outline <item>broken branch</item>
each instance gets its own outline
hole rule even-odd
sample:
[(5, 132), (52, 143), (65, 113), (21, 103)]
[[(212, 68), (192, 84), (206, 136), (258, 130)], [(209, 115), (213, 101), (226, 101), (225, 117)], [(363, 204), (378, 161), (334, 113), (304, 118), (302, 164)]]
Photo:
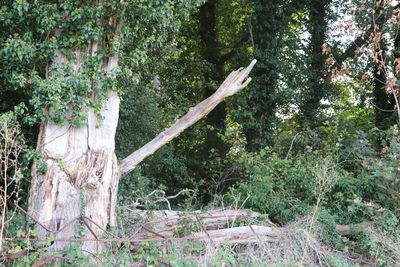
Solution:
[(257, 61), (254, 59), (248, 67), (239, 69), (230, 73), (229, 75), (215, 93), (194, 107), (190, 108), (187, 114), (180, 119), (173, 125), (161, 133), (141, 148), (137, 150), (124, 159), (122, 160), (122, 164), (120, 168), (121, 175), (128, 173), (134, 169), (139, 163), (177, 136), (186, 129), (204, 117), (226, 98), (235, 94), (248, 85), (252, 78), (247, 78), (250, 72)]

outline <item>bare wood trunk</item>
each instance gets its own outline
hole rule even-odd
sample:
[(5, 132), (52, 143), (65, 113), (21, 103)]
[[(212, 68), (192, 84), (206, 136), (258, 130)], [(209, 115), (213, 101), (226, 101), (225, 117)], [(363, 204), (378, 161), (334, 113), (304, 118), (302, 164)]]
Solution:
[[(51, 236), (57, 238), (68, 238), (76, 234), (76, 220), (81, 214), (90, 218), (103, 228), (115, 224), (115, 213), (116, 197), (119, 178), (118, 164), (114, 151), (115, 146), (114, 139), (117, 126), (120, 100), (116, 92), (109, 91), (107, 100), (101, 112), (103, 119), (100, 124), (92, 109), (88, 109), (87, 124), (79, 127), (72, 127), (68, 124), (61, 125), (50, 121), (42, 123), (38, 140), (38, 149), (45, 157), (47, 168), (46, 174), (39, 174), (35, 165), (33, 169), (33, 178), (29, 198), (29, 206), (28, 211), (31, 216), (52, 232), (48, 231), (38, 224), (39, 238), (45, 238)], [(82, 65), (80, 61), (80, 53), (96, 53), (98, 45), (94, 44), (85, 51), (75, 51), (76, 61), (72, 63), (76, 73)], [(102, 68), (108, 73), (117, 66), (118, 57), (111, 57)], [(84, 243), (84, 249), (93, 252), (99, 249), (96, 243)], [(57, 51), (54, 64), (61, 64), (66, 61), (65, 56)], [(95, 235), (101, 234), (102, 230), (93, 224), (89, 224)], [(55, 250), (63, 248), (67, 243), (54, 243), (51, 247)]]

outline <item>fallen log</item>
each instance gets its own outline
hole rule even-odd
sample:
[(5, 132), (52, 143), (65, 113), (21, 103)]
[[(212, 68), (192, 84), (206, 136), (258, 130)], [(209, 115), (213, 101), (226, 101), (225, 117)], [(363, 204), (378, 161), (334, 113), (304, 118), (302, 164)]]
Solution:
[(203, 232), (193, 234), (194, 237), (199, 237), (199, 238), (212, 241), (214, 243), (219, 243), (224, 242), (232, 244), (247, 244), (265, 242), (274, 242), (280, 233), (278, 228), (268, 227), (266, 226), (250, 225), (248, 226), (242, 226), (224, 229), (214, 230)]
[(196, 211), (189, 213), (179, 211), (165, 210), (152, 211), (138, 210), (131, 211), (125, 215), (136, 223), (139, 221), (142, 226), (150, 227), (154, 230), (163, 231), (167, 229), (176, 227), (183, 223), (192, 220), (195, 224), (200, 219), (202, 226), (207, 230), (214, 230), (232, 227), (236, 224), (241, 222), (250, 223), (262, 219), (267, 224), (272, 226), (275, 225), (259, 213), (243, 209), (238, 210), (228, 209), (216, 209), (218, 210), (202, 211)]
[[(244, 209), (235, 210), (233, 209), (218, 209), (207, 211), (196, 211), (189, 213), (167, 210), (152, 211), (138, 210), (134, 210), (124, 215), (129, 218), (133, 226), (140, 226), (133, 229), (131, 237), (138, 238), (148, 238), (154, 236), (166, 239), (180, 237), (186, 237), (198, 240), (209, 240), (215, 243), (218, 243), (226, 241), (231, 243), (242, 244), (254, 243), (263, 240), (267, 240), (272, 241), (279, 233), (278, 228), (264, 216), (259, 213)], [(124, 226), (126, 229), (130, 227)]]
[(346, 236), (356, 234), (358, 234), (364, 231), (368, 228), (372, 227), (377, 222), (362, 222), (362, 223), (346, 225), (337, 224), (335, 227), (339, 234), (339, 235)]

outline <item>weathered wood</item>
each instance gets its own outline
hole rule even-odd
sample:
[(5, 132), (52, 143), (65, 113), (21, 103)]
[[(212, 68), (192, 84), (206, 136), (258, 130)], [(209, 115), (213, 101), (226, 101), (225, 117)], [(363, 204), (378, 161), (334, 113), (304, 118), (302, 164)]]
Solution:
[(246, 244), (266, 242), (275, 242), (280, 233), (279, 229), (271, 227), (255, 225), (250, 225), (248, 226), (243, 226), (224, 229), (212, 230), (205, 232), (196, 233), (192, 236), (197, 237), (205, 240), (209, 240), (216, 244), (222, 243), (241, 244)]
[(180, 220), (189, 218), (194, 219), (197, 215), (202, 220), (202, 224), (209, 230), (220, 229), (229, 227), (229, 224), (242, 220), (254, 221), (254, 220), (263, 216), (259, 213), (244, 209), (235, 210), (233, 209), (215, 209), (217, 210), (203, 211), (194, 211), (189, 213), (185, 212), (169, 210), (157, 210), (153, 211), (141, 210), (134, 210), (126, 213), (125, 216), (136, 219), (141, 218), (142, 222), (147, 225), (151, 225), (155, 228), (160, 229), (177, 224)]
[(347, 225), (345, 225), (337, 224), (335, 227), (339, 234), (339, 235), (346, 236), (354, 234), (358, 234), (364, 231), (369, 228), (373, 227), (374, 224), (376, 224), (376, 222), (362, 222), (362, 223)]
[[(125, 213), (126, 217), (135, 222), (134, 224), (140, 227), (135, 229), (135, 233), (131, 236), (137, 239), (151, 238), (153, 236), (164, 238), (175, 238), (183, 236), (188, 239), (201, 240), (208, 240), (217, 244), (223, 242), (238, 244), (249, 244), (261, 242), (270, 242), (277, 241), (278, 237), (283, 234), (282, 228), (277, 227), (271, 222), (259, 213), (244, 209), (237, 210), (231, 209), (218, 209), (207, 211), (195, 211), (188, 213), (178, 211), (168, 210), (149, 211), (143, 210), (135, 210)], [(335, 225), (339, 235), (344, 236), (360, 232), (373, 225), (373, 222), (365, 222), (360, 224), (350, 225)], [(236, 224), (245, 225), (237, 227)], [(263, 221), (257, 221), (260, 217)]]
[(187, 114), (180, 119), (173, 125), (158, 135), (152, 140), (144, 146), (131, 154), (122, 161), (121, 170), (122, 175), (131, 171), (142, 161), (147, 157), (151, 155), (161, 147), (177, 136), (186, 129), (204, 117), (226, 98), (235, 94), (247, 86), (252, 79), (247, 77), (257, 61), (253, 60), (248, 67), (231, 72), (229, 76), (225, 80), (215, 93), (194, 107), (190, 108)]
[[(207, 211), (196, 211), (189, 213), (168, 210), (152, 211), (135, 210), (125, 214), (136, 225), (140, 225), (139, 228), (134, 228), (132, 237), (137, 238), (147, 238), (155, 235), (164, 238), (171, 238), (184, 236), (198, 240), (202, 240), (211, 239), (211, 241), (216, 243), (226, 241), (234, 243), (253, 243), (261, 240), (274, 240), (279, 233), (278, 228), (265, 218), (263, 218), (263, 225), (255, 225), (262, 216), (260, 213), (242, 209), (238, 210), (230, 209), (218, 209)], [(233, 227), (238, 224), (248, 225), (244, 227)]]
[[(101, 112), (103, 119), (100, 125), (93, 109), (88, 110), (86, 126), (73, 127), (66, 123), (62, 125), (48, 120), (41, 125), (37, 148), (43, 155), (48, 169), (45, 174), (40, 174), (34, 164), (32, 172), (32, 181), (29, 199), (29, 213), (33, 218), (52, 232), (50, 232), (38, 224), (36, 228), (39, 232), (38, 238), (46, 238), (51, 236), (57, 239), (68, 238), (74, 235), (76, 231), (76, 223), (69, 223), (78, 217), (84, 209), (84, 215), (92, 219), (104, 229), (109, 225), (115, 225), (115, 210), (117, 189), (119, 178), (117, 159), (114, 152), (115, 146), (114, 139), (117, 126), (120, 100), (116, 92), (110, 90), (106, 101), (103, 105)], [(95, 55), (100, 48), (100, 44), (94, 43), (85, 48), (72, 51), (76, 57), (71, 63), (75, 73), (79, 72), (84, 63), (83, 59), (88, 55)], [(104, 64), (101, 69), (110, 76), (117, 66), (119, 57), (112, 56)], [(56, 50), (53, 66), (57, 67), (68, 61), (67, 56)], [(84, 249), (95, 253), (98, 248), (90, 247), (94, 243), (84, 243)], [(50, 250), (62, 249), (66, 244), (54, 242)], [(102, 230), (97, 226), (89, 224), (95, 234), (101, 234)], [(53, 73), (47, 73), (50, 79)]]

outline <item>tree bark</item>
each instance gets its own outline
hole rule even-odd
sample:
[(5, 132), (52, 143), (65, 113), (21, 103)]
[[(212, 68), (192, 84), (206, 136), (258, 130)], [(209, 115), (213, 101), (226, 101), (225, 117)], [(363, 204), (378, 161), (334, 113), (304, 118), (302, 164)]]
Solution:
[[(36, 228), (39, 232), (38, 238), (43, 239), (51, 236), (57, 239), (69, 238), (77, 234), (77, 220), (82, 215), (93, 220), (96, 224), (87, 222), (86, 236), (97, 238), (108, 225), (115, 225), (115, 210), (118, 185), (120, 176), (131, 171), (143, 160), (206, 115), (216, 106), (226, 98), (234, 94), (247, 86), (251, 79), (247, 77), (257, 60), (253, 60), (247, 68), (232, 72), (214, 94), (194, 107), (183, 117), (172, 126), (160, 134), (147, 144), (124, 159), (120, 167), (114, 152), (115, 146), (114, 139), (117, 125), (120, 100), (116, 92), (108, 91), (108, 98), (101, 111), (103, 119), (100, 126), (93, 110), (88, 111), (87, 125), (75, 127), (67, 124), (61, 125), (46, 120), (41, 126), (38, 142), (38, 150), (43, 154), (47, 167), (46, 174), (39, 174), (37, 166), (33, 166), (32, 184), (30, 192), (28, 212), (37, 223)], [(86, 51), (76, 50), (75, 55), (74, 70), (78, 71), (82, 65), (80, 53), (94, 53), (98, 47), (95, 43)], [(117, 65), (119, 57), (115, 56), (108, 59), (102, 67), (110, 76), (112, 71)], [(99, 252), (103, 250), (99, 242), (84, 242), (83, 249), (90, 252)], [(53, 65), (61, 64), (68, 60), (61, 52), (57, 52)], [(61, 249), (68, 244), (64, 242), (54, 242), (50, 249), (55, 250)]]

